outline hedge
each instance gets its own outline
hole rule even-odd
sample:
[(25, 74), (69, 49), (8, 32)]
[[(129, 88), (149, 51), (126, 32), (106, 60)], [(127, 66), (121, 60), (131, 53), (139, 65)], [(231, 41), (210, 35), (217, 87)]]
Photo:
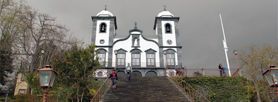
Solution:
[(188, 83), (190, 85), (195, 89), (202, 94), (209, 100), (212, 102), (247, 102), (249, 101), (248, 94), (248, 90), (247, 79), (243, 77), (192, 77), (173, 77), (169, 79), (171, 79), (178, 85), (179, 85), (185, 89), (184, 82)]

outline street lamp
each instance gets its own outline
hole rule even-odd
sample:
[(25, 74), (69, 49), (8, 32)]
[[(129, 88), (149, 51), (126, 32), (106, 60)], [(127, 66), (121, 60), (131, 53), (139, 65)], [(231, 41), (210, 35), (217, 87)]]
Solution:
[(11, 90), (12, 89), (8, 90), (10, 89), (6, 89), (7, 93), (6, 97), (5, 102), (7, 102), (7, 98), (9, 93)]
[(267, 80), (268, 84), (269, 82), (270, 87), (277, 87), (275, 90), (277, 92), (271, 92), (271, 94), (277, 94), (277, 98), (278, 96), (278, 87), (277, 88), (278, 85), (278, 79), (277, 81), (278, 77), (278, 68), (275, 67), (277, 66), (272, 65), (268, 68), (270, 69), (266, 71), (263, 73), (263, 75)]
[(115, 71), (117, 67), (117, 52), (119, 51), (115, 50), (114, 49), (115, 57)]
[(40, 62), (39, 69), (41, 69), (42, 58), (44, 53), (44, 50), (41, 50), (41, 57)]
[(53, 68), (52, 69), (50, 65), (45, 65), (45, 68), (40, 69), (38, 70), (39, 74), (39, 81), (40, 87), (44, 88), (46, 90), (42, 93), (44, 93), (43, 98), (43, 102), (46, 102), (48, 91), (47, 93), (47, 88), (49, 88), (53, 87), (53, 84), (55, 80), (55, 78), (57, 74), (58, 73), (54, 71)]
[(237, 63), (238, 67), (238, 70), (240, 68), (239, 65), (237, 54), (238, 54), (237, 50), (234, 50), (233, 52), (236, 56)]

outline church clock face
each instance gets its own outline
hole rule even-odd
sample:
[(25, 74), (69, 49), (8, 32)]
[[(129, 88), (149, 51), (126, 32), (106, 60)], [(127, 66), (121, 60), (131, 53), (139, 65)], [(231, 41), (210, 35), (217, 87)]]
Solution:
[(104, 40), (102, 38), (99, 43), (102, 44), (104, 44)]
[(167, 44), (170, 45), (172, 44), (172, 40), (168, 39), (170, 40), (167, 40)]

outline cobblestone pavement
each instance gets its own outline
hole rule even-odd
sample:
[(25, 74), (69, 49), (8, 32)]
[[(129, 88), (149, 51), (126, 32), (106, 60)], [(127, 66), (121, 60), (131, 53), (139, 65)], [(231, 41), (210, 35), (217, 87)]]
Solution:
[(119, 77), (119, 81), (117, 83), (117, 88), (115, 89), (110, 89), (103, 98), (103, 102), (189, 102), (185, 96), (175, 87), (174, 86), (167, 78), (168, 77), (133, 77), (132, 76), (131, 81), (127, 82), (124, 77)]

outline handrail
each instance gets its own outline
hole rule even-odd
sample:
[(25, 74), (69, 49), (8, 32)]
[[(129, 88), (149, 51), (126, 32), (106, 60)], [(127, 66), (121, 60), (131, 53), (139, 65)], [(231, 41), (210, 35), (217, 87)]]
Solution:
[[(220, 72), (218, 68), (203, 68), (205, 69), (201, 68), (203, 69), (199, 68), (186, 68), (184, 72), (186, 73), (183, 73), (187, 76), (185, 77), (198, 77), (198, 75), (193, 74), (196, 72), (202, 75), (203, 76), (216, 76), (220, 77)], [(235, 72), (239, 69), (237, 68), (232, 68), (230, 69), (233, 76), (233, 73), (237, 73)]]
[[(182, 89), (183, 89), (183, 92), (185, 92), (193, 102), (210, 102), (208, 99), (196, 90), (190, 85), (184, 81), (183, 81), (179, 84), (178, 83), (178, 88), (179, 87)], [(178, 82), (176, 81), (178, 80), (172, 80), (175, 81), (177, 84)], [(181, 87), (180, 84), (182, 85), (182, 88)]]
[(237, 69), (236, 72), (235, 71), (232, 75), (232, 77), (236, 76), (237, 72), (238, 74), (239, 69)]
[(104, 93), (108, 91), (107, 89), (109, 89), (109, 85), (111, 81), (112, 80), (106, 79), (99, 89), (98, 90), (97, 92), (91, 100), (90, 102), (99, 102), (99, 101), (102, 97)]

